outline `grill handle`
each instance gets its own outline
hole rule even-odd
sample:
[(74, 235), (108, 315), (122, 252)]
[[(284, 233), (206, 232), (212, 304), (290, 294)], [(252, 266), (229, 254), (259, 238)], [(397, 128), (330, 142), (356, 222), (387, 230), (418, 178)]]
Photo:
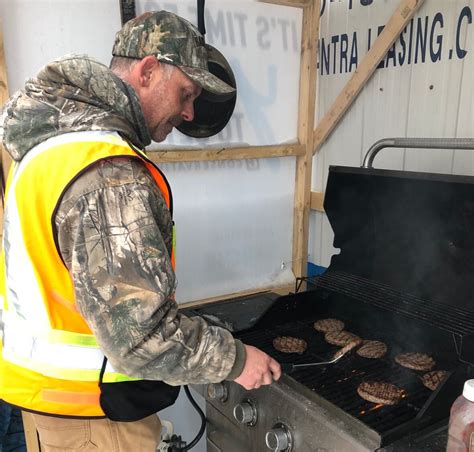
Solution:
[(373, 169), (373, 161), (378, 152), (385, 148), (417, 148), (440, 149), (455, 149), (474, 150), (474, 138), (384, 138), (373, 144), (366, 154), (361, 168)]

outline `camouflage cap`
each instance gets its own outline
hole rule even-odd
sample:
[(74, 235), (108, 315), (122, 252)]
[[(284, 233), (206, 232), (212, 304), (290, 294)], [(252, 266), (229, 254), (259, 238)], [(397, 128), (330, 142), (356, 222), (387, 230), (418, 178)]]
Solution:
[(112, 52), (113, 56), (117, 56), (141, 59), (149, 55), (154, 55), (159, 60), (177, 66), (206, 91), (218, 96), (229, 97), (235, 93), (235, 89), (208, 71), (208, 57), (204, 38), (196, 27), (186, 20), (168, 11), (158, 11), (156, 12), (147, 12), (127, 22), (117, 34)]

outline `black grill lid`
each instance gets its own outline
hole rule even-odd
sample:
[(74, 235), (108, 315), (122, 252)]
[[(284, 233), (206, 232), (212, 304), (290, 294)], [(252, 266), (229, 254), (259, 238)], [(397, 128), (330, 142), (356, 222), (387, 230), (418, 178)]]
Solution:
[(389, 286), (394, 289), (425, 299), (474, 311), (474, 177), (330, 166), (324, 206), (335, 235), (334, 246), (340, 249), (340, 254), (333, 256), (328, 271), (344, 272)]

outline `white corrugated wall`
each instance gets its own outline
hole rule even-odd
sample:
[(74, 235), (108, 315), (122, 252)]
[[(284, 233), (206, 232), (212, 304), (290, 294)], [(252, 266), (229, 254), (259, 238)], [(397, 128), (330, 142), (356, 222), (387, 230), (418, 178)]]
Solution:
[[(465, 0), (426, 0), (383, 61), (383, 67), (378, 68), (344, 118), (314, 158), (313, 167), (312, 191), (325, 191), (329, 165), (360, 166), (366, 152), (373, 143), (384, 137), (473, 137), (473, 95), (474, 57), (473, 28), (474, 2)], [(322, 0), (318, 78), (317, 120), (322, 118), (367, 52), (370, 37), (372, 45), (377, 35), (379, 26), (383, 26), (399, 4), (399, 0), (350, 0), (338, 1)], [(474, 175), (474, 151), (431, 150), (421, 149), (384, 149), (375, 158), (374, 167), (402, 170), (453, 174)], [(334, 252), (332, 229), (324, 213), (311, 212), (309, 262), (327, 267)]]

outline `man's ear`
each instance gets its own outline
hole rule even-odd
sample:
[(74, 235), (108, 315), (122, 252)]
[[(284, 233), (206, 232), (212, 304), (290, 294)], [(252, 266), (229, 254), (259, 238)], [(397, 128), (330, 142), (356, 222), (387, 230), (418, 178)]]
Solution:
[(155, 75), (156, 77), (157, 69), (160, 64), (156, 57), (150, 55), (145, 57), (134, 67), (135, 77), (141, 87), (148, 87), (150, 84)]

